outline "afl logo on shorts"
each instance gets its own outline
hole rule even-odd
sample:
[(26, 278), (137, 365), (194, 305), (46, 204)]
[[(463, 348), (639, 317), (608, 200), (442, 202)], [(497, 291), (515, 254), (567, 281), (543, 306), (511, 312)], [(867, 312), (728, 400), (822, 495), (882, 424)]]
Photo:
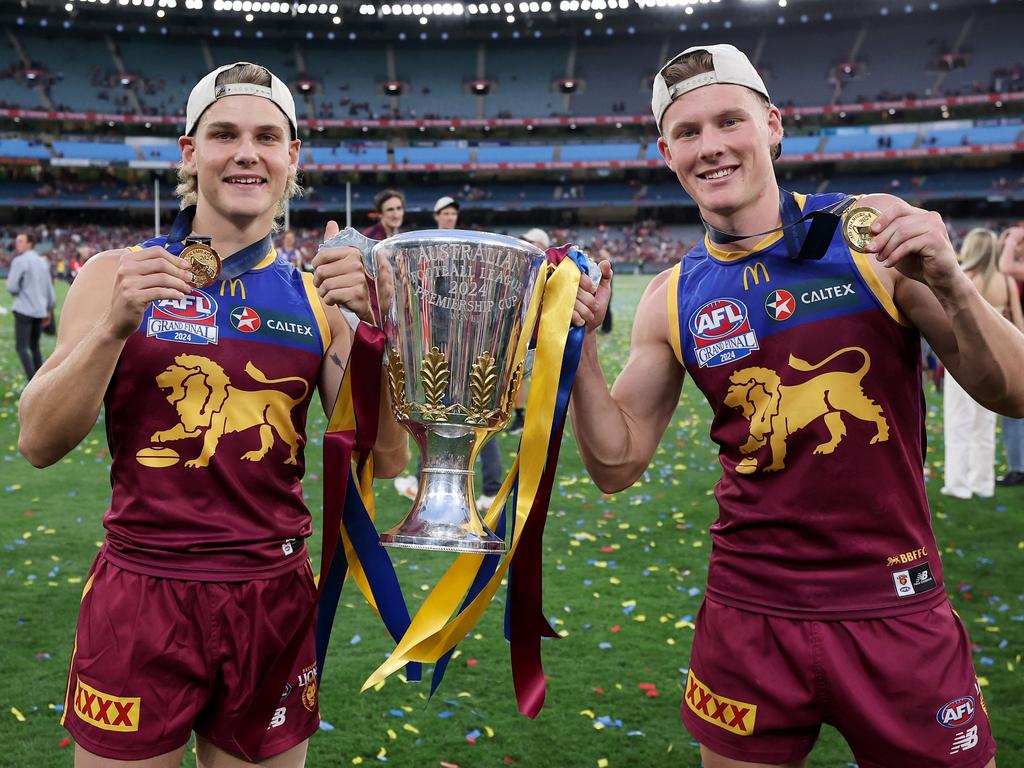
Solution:
[(750, 325), (747, 309), (743, 302), (730, 298), (720, 298), (707, 302), (692, 314), (689, 321), (689, 327), (695, 343), (695, 355), (701, 367), (723, 365), (743, 358), (759, 348), (756, 335)]
[(254, 310), (245, 306), (241, 306), (234, 309), (230, 314), (230, 322), (235, 329), (243, 333), (252, 333), (256, 331), (260, 328), (262, 323), (259, 314)]
[(217, 302), (208, 294), (201, 290), (193, 289), (192, 293), (179, 300), (160, 300), (153, 303), (147, 325), (147, 336), (154, 337), (162, 340), (196, 344), (218, 344), (218, 329), (216, 324)]
[(961, 728), (972, 721), (975, 713), (975, 701), (973, 696), (964, 696), (953, 700), (941, 707), (936, 714), (936, 718), (939, 724), (947, 728)]

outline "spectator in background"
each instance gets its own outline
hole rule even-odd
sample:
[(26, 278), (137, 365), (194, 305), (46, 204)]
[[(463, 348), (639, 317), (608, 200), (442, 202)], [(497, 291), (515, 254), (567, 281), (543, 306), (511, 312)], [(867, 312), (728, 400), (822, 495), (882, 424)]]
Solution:
[[(996, 415), (975, 401), (947, 370), (944, 381), (944, 431), (945, 453), (944, 484), (940, 493), (968, 500), (973, 494), (986, 499), (994, 494), (995, 434)], [(961, 267), (983, 297), (1018, 328), (1024, 330), (1019, 295), (1013, 281), (998, 270), (999, 249), (996, 233), (990, 229), (977, 228), (970, 231), (964, 239), (960, 254)]]
[(21, 232), (16, 236), (14, 247), (17, 255), (12, 262), (7, 281), (8, 290), (15, 298), (12, 306), (15, 322), (16, 349), (27, 379), (31, 380), (43, 362), (39, 341), (44, 322), (51, 317), (55, 303), (54, 287), (47, 261), (34, 250), (35, 241), (31, 232)]
[(282, 237), (282, 242), (279, 252), (282, 257), (296, 268), (308, 272), (313, 272), (312, 262), (307, 260), (303, 249), (296, 246), (295, 237), (295, 233), (290, 230), (286, 230)]
[[(1024, 419), (1015, 419), (1003, 416), (1002, 420), (1003, 442), (1006, 455), (1007, 472), (995, 482), (1000, 485), (1024, 485)], [(1018, 290), (1018, 300), (1024, 287), (1024, 225), (1018, 225), (1004, 231), (1000, 238), (1001, 245), (999, 263), (999, 270), (1014, 281)]]
[(379, 217), (378, 222), (364, 230), (362, 234), (375, 240), (382, 240), (400, 232), (403, 223), (405, 210), (405, 198), (402, 192), (392, 189), (385, 189), (375, 195), (374, 200), (374, 207)]

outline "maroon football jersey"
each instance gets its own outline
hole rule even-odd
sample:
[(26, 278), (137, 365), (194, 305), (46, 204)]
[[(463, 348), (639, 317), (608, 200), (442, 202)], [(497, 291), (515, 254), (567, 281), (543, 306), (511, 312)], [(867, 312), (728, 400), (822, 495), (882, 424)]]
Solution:
[[(719, 446), (723, 474), (715, 489), (721, 513), (710, 531), (713, 543), (707, 595), (737, 608), (793, 617), (836, 618), (895, 615), (929, 607), (944, 599), (939, 555), (933, 535), (923, 478), (924, 416), (918, 332), (904, 322), (863, 254), (851, 253), (838, 231), (823, 258), (812, 262), (790, 258), (797, 248), (786, 237), (771, 236), (751, 252), (727, 253), (705, 243), (694, 248), (673, 271), (669, 284), (669, 320), (675, 352), (714, 410), (710, 436)], [(835, 194), (796, 199), (810, 211), (838, 200)]]
[(138, 330), (126, 342), (105, 398), (107, 436), (112, 457), (112, 503), (104, 519), (109, 560), (122, 568), (150, 575), (205, 580), (229, 580), (270, 577), (290, 569), (305, 555), (304, 539), (311, 534), (311, 517), (302, 496), (306, 411), (318, 381), (323, 354), (331, 333), (311, 280), (271, 251), (260, 264), (237, 278), (194, 290), (181, 301), (156, 301), (149, 307)]

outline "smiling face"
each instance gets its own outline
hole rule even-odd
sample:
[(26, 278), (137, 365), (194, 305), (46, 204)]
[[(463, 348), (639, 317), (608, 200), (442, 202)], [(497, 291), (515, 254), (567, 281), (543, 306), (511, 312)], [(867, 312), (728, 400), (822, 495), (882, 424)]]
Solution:
[(297, 169), (300, 141), (290, 139), (289, 121), (273, 102), (261, 97), (248, 95), (233, 95), (218, 100), (209, 107), (199, 120), (193, 136), (180, 137), (184, 171), (196, 175), (198, 184), (198, 205), (231, 221), (266, 217), (272, 220), (287, 187), (289, 178)]
[(775, 106), (769, 106), (753, 91), (745, 87), (731, 84), (714, 84), (695, 89), (678, 97), (665, 112), (662, 121), (663, 136), (658, 143), (663, 158), (704, 214), (731, 217), (756, 202), (769, 190), (773, 190), (774, 172), (770, 148), (782, 141), (781, 114)]

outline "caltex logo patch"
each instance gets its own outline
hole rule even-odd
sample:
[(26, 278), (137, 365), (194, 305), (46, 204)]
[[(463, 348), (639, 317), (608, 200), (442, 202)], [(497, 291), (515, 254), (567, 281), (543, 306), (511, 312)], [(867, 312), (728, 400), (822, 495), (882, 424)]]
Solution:
[(261, 318), (257, 312), (249, 307), (239, 306), (232, 311), (230, 315), (230, 320), (233, 327), (240, 332), (245, 333), (252, 333), (258, 330), (262, 324)]
[(789, 318), (794, 314), (796, 307), (796, 301), (794, 295), (785, 290), (776, 290), (769, 293), (765, 300), (765, 308), (769, 317), (777, 321), (783, 321)]

